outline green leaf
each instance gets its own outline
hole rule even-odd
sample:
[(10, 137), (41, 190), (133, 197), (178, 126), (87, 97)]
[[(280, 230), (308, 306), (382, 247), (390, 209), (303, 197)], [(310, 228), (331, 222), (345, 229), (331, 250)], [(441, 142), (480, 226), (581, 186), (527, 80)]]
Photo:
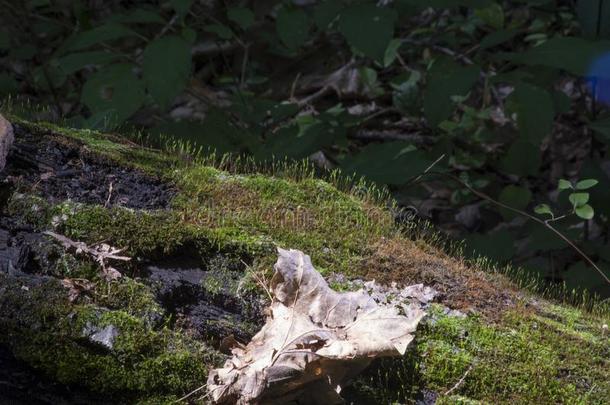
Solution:
[(278, 158), (288, 157), (295, 159), (302, 159), (323, 148), (337, 142), (339, 138), (345, 136), (345, 127), (335, 127), (310, 116), (296, 118), (296, 125), (291, 125), (281, 129), (270, 136), (255, 155), (258, 159), (263, 160), (273, 157)]
[(469, 255), (472, 257), (483, 256), (491, 258), (500, 262), (504, 262), (511, 259), (515, 252), (513, 235), (507, 230), (501, 230), (490, 234), (473, 234), (466, 238), (466, 245), (469, 251)]
[(0, 30), (0, 50), (5, 50), (10, 48), (10, 36), (8, 32), (3, 30)]
[(231, 29), (225, 25), (221, 24), (210, 24), (212, 25), (207, 25), (204, 27), (204, 31), (211, 33), (216, 34), (219, 38), (227, 40), (232, 38), (233, 37), (233, 33)]
[(65, 74), (72, 74), (86, 67), (91, 66), (103, 65), (113, 61), (120, 57), (119, 55), (105, 51), (91, 51), (89, 52), (83, 52), (73, 53), (60, 58), (58, 61), (59, 66)]
[(367, 4), (354, 4), (343, 10), (340, 15), (339, 26), (339, 30), (346, 39), (349, 45), (366, 56), (383, 63), (386, 49), (394, 34), (394, 25), (397, 18), (397, 14), (394, 10), (383, 7), (378, 7), (371, 3)]
[(68, 50), (79, 50), (87, 48), (94, 45), (97, 45), (103, 42), (108, 42), (128, 37), (137, 36), (137, 33), (121, 24), (117, 23), (108, 23), (103, 25), (81, 33), (68, 40)]
[[(529, 240), (527, 246), (532, 252), (543, 251), (549, 251), (566, 248), (569, 245), (546, 227), (536, 223), (530, 223), (526, 225), (524, 231), (524, 235), (528, 235)], [(568, 227), (569, 225), (555, 222), (553, 226), (570, 239), (577, 239), (579, 236), (579, 231), (576, 229)]]
[(481, 8), (488, 7), (495, 2), (492, 0), (402, 0), (403, 3), (407, 3), (420, 8), (434, 7), (435, 8), (449, 8), (462, 7)]
[(469, 92), (479, 77), (480, 69), (477, 65), (463, 67), (446, 58), (442, 58), (435, 61), (429, 73), (427, 84), (424, 94), (424, 112), (430, 126), (435, 128), (450, 115), (455, 108), (454, 103), (451, 98), (453, 96), (462, 96)]
[(538, 170), (541, 163), (540, 150), (539, 148), (526, 141), (519, 140), (513, 143), (500, 163), (503, 170), (509, 173), (521, 176), (536, 175), (538, 174)]
[(399, 39), (392, 39), (389, 44), (385, 52), (383, 64), (387, 69), (390, 65), (394, 62), (398, 55), (398, 51), (403, 42)]
[[(586, 76), (592, 63), (610, 50), (610, 42), (606, 41), (590, 41), (585, 39), (572, 37), (558, 37), (549, 40), (540, 45), (520, 53), (504, 53), (496, 55), (501, 59), (506, 59), (514, 62), (532, 66), (544, 66), (564, 70), (575, 75)], [(610, 71), (602, 77), (610, 78)]]
[(487, 35), (481, 40), (480, 45), (480, 50), (485, 50), (496, 46), (506, 42), (514, 38), (518, 34), (518, 30), (514, 29), (504, 30), (494, 31)]
[(349, 174), (354, 173), (364, 176), (373, 181), (384, 184), (400, 185), (405, 183), (412, 178), (422, 173), (431, 164), (412, 144), (405, 142), (397, 141), (378, 144), (370, 144), (360, 150), (358, 154), (346, 157), (342, 163), (341, 167), (344, 172)]
[(10, 59), (19, 60), (29, 60), (33, 58), (38, 54), (39, 50), (34, 45), (30, 44), (23, 44), (19, 46), (11, 48), (9, 54)]
[(571, 107), (572, 101), (569, 96), (567, 96), (564, 92), (560, 91), (553, 90), (551, 94), (553, 100), (554, 108), (556, 114), (563, 114), (569, 112)]
[(366, 92), (373, 97), (381, 96), (384, 92), (382, 88), (379, 83), (378, 78), (377, 71), (371, 68), (367, 67), (360, 67), (358, 70), (361, 80)]
[(158, 125), (150, 131), (154, 134), (161, 134), (170, 135), (181, 140), (216, 151), (221, 154), (232, 152), (241, 152), (251, 150), (253, 137), (246, 131), (231, 124), (229, 117), (219, 109), (213, 108), (207, 113), (204, 122), (188, 121), (179, 121), (181, 122), (168, 121)]
[(105, 131), (114, 129), (117, 125), (116, 120), (116, 115), (114, 110), (105, 110), (96, 112), (86, 119), (82, 118), (79, 122), (73, 123), (78, 128), (83, 128), (101, 131)]
[(493, 3), (488, 6), (483, 8), (478, 8), (474, 10), (475, 15), (488, 25), (497, 30), (501, 30), (504, 25), (504, 13), (501, 4)]
[(562, 190), (573, 189), (572, 183), (569, 181), (565, 179), (560, 179), (558, 183), (558, 190)]
[(232, 99), (231, 111), (238, 116), (241, 121), (247, 125), (251, 132), (262, 136), (268, 129), (293, 116), (299, 111), (299, 107), (293, 103), (278, 103), (277, 101), (258, 97), (243, 95), (235, 95)]
[(170, 0), (170, 2), (176, 13), (180, 19), (184, 19), (184, 18), (188, 13), (190, 9), (192, 4), (192, 0)]
[(590, 38), (596, 39), (609, 38), (610, 36), (610, 2), (606, 0), (578, 0), (576, 7), (576, 12), (584, 34)]
[(50, 0), (29, 0), (31, 1), (27, 1), (27, 7), (31, 9), (41, 8), (47, 6), (48, 6), (52, 3), (51, 2)]
[(594, 179), (585, 179), (578, 182), (577, 181), (576, 187), (575, 185), (576, 190), (585, 190), (593, 187), (599, 183), (598, 180)]
[(515, 108), (517, 115), (517, 122), (521, 137), (537, 145), (551, 132), (554, 118), (554, 108), (553, 101), (549, 93), (545, 90), (529, 84), (522, 83), (517, 85), (514, 91), (509, 97), (509, 101)]
[(583, 219), (588, 220), (592, 219), (594, 216), (594, 209), (588, 204), (584, 204), (584, 205), (577, 207), (576, 206), (575, 212), (577, 216)]
[(166, 36), (152, 42), (146, 47), (143, 53), (143, 60), (142, 64), (144, 81), (150, 94), (157, 104), (163, 109), (167, 107), (173, 100), (185, 87), (189, 79), (191, 71), (191, 50), (189, 45), (183, 38), (176, 36)]
[(9, 95), (16, 95), (18, 91), (18, 84), (14, 77), (6, 73), (0, 73), (0, 98)]
[(589, 193), (573, 193), (569, 195), (569, 200), (574, 207), (581, 207), (585, 205), (589, 200)]
[[(512, 185), (509, 185), (503, 189), (498, 198), (500, 202), (513, 208), (520, 210), (524, 210), (530, 202), (532, 197), (532, 193), (529, 189)], [(506, 220), (512, 220), (517, 214), (507, 209), (501, 208), (499, 211)]]
[(181, 33), (181, 37), (186, 40), (189, 44), (193, 44), (196, 41), (197, 37), (197, 32), (193, 29), (186, 26), (182, 28)]
[(291, 49), (295, 49), (303, 45), (308, 40), (310, 24), (306, 13), (302, 9), (294, 8), (292, 9), (282, 8), (278, 14), (276, 22), (276, 30), (280, 39), (285, 46)]
[(48, 63), (48, 64), (34, 68), (32, 74), (33, 78), (33, 82), (38, 90), (51, 91), (50, 84), (55, 88), (59, 88), (63, 86), (67, 78), (66, 74), (54, 63)]
[(540, 204), (534, 208), (534, 212), (537, 214), (542, 215), (548, 214), (547, 215), (553, 216), (553, 213), (549, 205), (547, 204)]
[(117, 14), (108, 20), (114, 22), (121, 23), (144, 24), (165, 24), (167, 23), (158, 13), (151, 10), (144, 9), (138, 8), (127, 14)]
[(606, 118), (602, 119), (588, 123), (589, 128), (590, 128), (598, 134), (598, 138), (601, 138), (602, 141), (609, 143), (610, 141), (610, 118)]
[[(567, 289), (574, 289), (587, 290), (588, 294), (608, 297), (610, 294), (610, 289), (607, 282), (602, 277), (595, 269), (586, 265), (582, 260), (570, 265), (566, 271), (561, 272), (561, 276), (565, 282)], [(610, 275), (610, 270), (607, 263), (600, 261), (596, 263), (603, 270), (606, 275)], [(595, 2), (594, 0), (589, 1)]]
[(243, 30), (247, 30), (254, 23), (255, 17), (254, 13), (249, 8), (243, 7), (230, 7), (227, 11), (227, 18), (235, 23), (240, 26)]
[(313, 14), (313, 19), (318, 29), (322, 30), (326, 30), (331, 23), (336, 20), (339, 14), (343, 7), (343, 5), (340, 1), (332, 0), (327, 0), (315, 6)]
[(137, 78), (133, 72), (134, 66), (130, 64), (117, 64), (108, 67), (92, 75), (83, 87), (81, 97), (82, 102), (90, 109), (93, 114), (100, 112), (109, 112), (109, 127), (113, 127), (120, 124), (138, 110), (145, 100), (145, 94), (143, 82)]
[(403, 78), (403, 76), (393, 79), (390, 85), (394, 88), (393, 97), (393, 105), (400, 111), (405, 114), (414, 114), (419, 113), (419, 105), (420, 97), (418, 85), (421, 79), (421, 75), (418, 71), (414, 71)]
[(594, 159), (587, 159), (584, 163), (581, 169), (581, 177), (586, 178), (593, 178), (599, 180), (599, 184), (587, 191), (591, 194), (590, 200), (595, 201), (597, 212), (607, 217), (610, 217), (610, 178), (605, 170), (607, 162)]

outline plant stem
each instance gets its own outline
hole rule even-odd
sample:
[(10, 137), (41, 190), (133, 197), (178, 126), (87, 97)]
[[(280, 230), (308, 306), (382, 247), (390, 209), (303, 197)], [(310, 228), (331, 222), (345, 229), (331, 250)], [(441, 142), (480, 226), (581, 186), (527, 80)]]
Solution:
[(542, 225), (548, 229), (565, 242), (573, 249), (589, 264), (595, 269), (608, 284), (610, 284), (610, 279), (595, 263), (591, 258), (587, 255), (573, 242), (550, 224), (524, 211), (514, 208), (496, 200), (485, 194), (475, 189), (456, 176), (448, 173), (434, 172), (429, 172), (427, 173), (423, 173), (419, 176), (422, 177), (428, 175), (434, 175), (447, 177), (463, 186), (480, 198), (487, 200), (500, 207), (521, 215)]

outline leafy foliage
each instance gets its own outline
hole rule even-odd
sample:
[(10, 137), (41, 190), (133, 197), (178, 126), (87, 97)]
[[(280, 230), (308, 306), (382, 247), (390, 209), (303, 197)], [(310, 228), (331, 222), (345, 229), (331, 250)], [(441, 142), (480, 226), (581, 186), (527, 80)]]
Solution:
[(167, 108), (177, 95), (182, 92), (190, 76), (191, 54), (190, 45), (183, 39), (177, 36), (167, 36), (151, 42), (144, 48), (142, 67), (144, 80), (151, 96), (158, 105), (163, 108)]
[[(338, 168), (390, 187), (401, 204), (419, 207), (422, 215), (468, 240), (477, 252), (488, 253), (502, 262), (516, 257), (526, 267), (532, 252), (544, 252), (554, 265), (542, 274), (553, 283), (564, 279), (555, 270), (557, 264), (567, 272), (579, 258), (563, 249), (563, 242), (547, 240), (515, 214), (482, 202), (468, 190), (421, 175), (423, 171), (448, 172), (510, 207), (542, 215), (565, 229), (603, 266), (607, 261), (601, 253), (610, 232), (610, 185), (608, 147), (610, 140), (610, 77), (609, 0), (503, 0), (438, 0), (265, 2), (194, 2), (190, 0), (137, 0), (129, 3), (111, 2), (98, 9), (78, 2), (67, 7), (60, 0), (30, 0), (4, 7), (0, 13), (0, 96), (27, 97), (51, 106), (54, 118), (66, 118), (74, 126), (107, 130), (134, 128), (171, 135), (204, 148), (249, 155), (259, 160), (316, 158), (320, 168)], [(510, 254), (495, 254), (480, 235), (495, 234)], [(610, 294), (598, 278), (582, 282), (601, 294)]]
[(396, 13), (387, 8), (378, 7), (371, 3), (355, 4), (347, 8), (340, 13), (339, 29), (346, 39), (349, 45), (359, 52), (375, 60), (382, 61), (385, 55), (385, 52), (394, 34), (394, 22), (396, 18)]

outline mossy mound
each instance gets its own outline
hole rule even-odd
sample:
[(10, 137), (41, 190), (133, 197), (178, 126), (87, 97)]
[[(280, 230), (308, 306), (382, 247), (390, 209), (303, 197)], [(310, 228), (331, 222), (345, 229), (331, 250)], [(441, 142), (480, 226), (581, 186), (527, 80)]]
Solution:
[[(119, 403), (168, 403), (204, 385), (208, 369), (223, 362), (222, 340), (229, 335), (246, 341), (263, 322), (264, 285), (275, 259), (275, 246), (300, 249), (310, 254), (316, 267), (323, 272), (404, 284), (424, 282), (442, 293), (417, 335), (416, 343), (405, 358), (380, 361), (346, 391), (346, 396), (359, 403), (573, 403), (605, 403), (610, 396), (610, 335), (602, 329), (609, 316), (605, 308), (584, 309), (548, 301), (522, 289), (493, 268), (444, 253), (430, 233), (415, 225), (396, 225), (394, 206), (381, 194), (360, 183), (349, 183), (333, 175), (322, 181), (309, 168), (295, 164), (277, 164), (263, 169), (242, 161), (191, 156), (176, 148), (162, 153), (114, 136), (10, 118), (16, 126), (16, 146), (1, 177), (0, 269), (0, 345), (8, 348), (16, 357), (63, 385), (84, 388), (95, 397)], [(103, 278), (96, 260), (60, 245), (44, 233), (50, 231), (91, 246), (104, 243), (120, 249), (131, 261), (110, 263), (124, 276), (112, 282)], [(203, 402), (199, 393), (188, 400)]]

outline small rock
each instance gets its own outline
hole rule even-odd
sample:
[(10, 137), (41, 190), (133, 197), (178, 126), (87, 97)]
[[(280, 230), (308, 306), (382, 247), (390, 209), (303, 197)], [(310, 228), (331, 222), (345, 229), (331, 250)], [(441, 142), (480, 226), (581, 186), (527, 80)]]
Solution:
[(309, 156), (309, 159), (317, 166), (324, 169), (331, 170), (335, 167), (333, 164), (326, 156), (323, 151), (317, 151)]
[(114, 346), (114, 342), (119, 333), (117, 328), (113, 325), (109, 325), (103, 328), (94, 325), (90, 323), (87, 323), (82, 333), (93, 343), (101, 346), (109, 350), (112, 350)]
[(457, 221), (463, 225), (468, 229), (473, 229), (476, 225), (480, 223), (481, 216), (479, 204), (470, 204), (472, 205), (467, 205), (459, 209), (459, 212), (455, 216), (456, 221)]
[(6, 162), (9, 150), (11, 147), (14, 140), (14, 137), (12, 125), (0, 114), (0, 172), (5, 168)]

